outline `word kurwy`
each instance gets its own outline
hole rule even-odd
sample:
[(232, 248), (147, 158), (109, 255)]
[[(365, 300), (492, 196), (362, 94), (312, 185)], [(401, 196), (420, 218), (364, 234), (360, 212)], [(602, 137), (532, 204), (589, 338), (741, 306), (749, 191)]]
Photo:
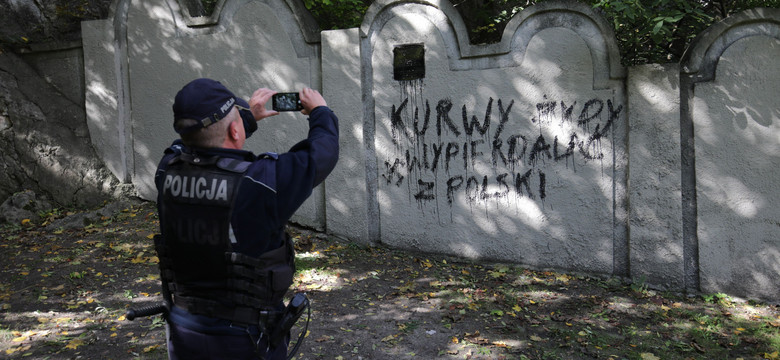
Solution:
[[(411, 109), (407, 98), (398, 106), (393, 105), (390, 113), (391, 137), (397, 156), (385, 160), (382, 176), (385, 184), (400, 187), (405, 181), (417, 202), (436, 201), (441, 187), (450, 206), (461, 193), (469, 203), (507, 197), (512, 191), (519, 196), (545, 200), (547, 176), (540, 166), (540, 162), (565, 163), (576, 171), (576, 156), (585, 161), (604, 159), (600, 141), (607, 137), (622, 110), (622, 105), (617, 106), (610, 100), (590, 99), (578, 108), (577, 101), (569, 104), (563, 101), (545, 101), (536, 104), (536, 115), (528, 119), (512, 116), (513, 100), (506, 102), (490, 98), (481, 120), (463, 105), (459, 114), (454, 114), (452, 100), (442, 98), (433, 109), (427, 100), (422, 109), (418, 105)], [(544, 129), (556, 126), (571, 129), (564, 137), (545, 135)], [(528, 128), (529, 122), (540, 130), (529, 133), (516, 133), (506, 129)], [(488, 163), (493, 170), (490, 174), (479, 173), (476, 165)], [(446, 175), (440, 178), (442, 169)], [(494, 108), (498, 111), (494, 119)]]

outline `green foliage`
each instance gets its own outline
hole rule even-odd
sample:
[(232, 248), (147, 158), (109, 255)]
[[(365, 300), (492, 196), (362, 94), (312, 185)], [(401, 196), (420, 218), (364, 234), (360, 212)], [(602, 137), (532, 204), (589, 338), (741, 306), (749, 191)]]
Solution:
[[(678, 62), (691, 41), (699, 34), (714, 23), (741, 11), (757, 7), (780, 7), (780, 0), (585, 0), (581, 0), (591, 5), (613, 25), (623, 60), (625, 65)], [(469, 36), (470, 42), (474, 44), (492, 43), (500, 41), (507, 22), (517, 13), (528, 7), (545, 0), (463, 0), (453, 2), (470, 31)], [(304, 0), (305, 5), (313, 15), (322, 29), (341, 29), (359, 26), (368, 7), (372, 1), (368, 0)], [(203, 0), (204, 4), (215, 0)]]
[(728, 307), (732, 306), (732, 301), (730, 297), (726, 294), (722, 293), (716, 293), (714, 294), (706, 294), (702, 295), (703, 300), (709, 303), (718, 304), (722, 306)]
[(370, 0), (303, 0), (305, 6), (310, 11), (317, 21), (321, 29), (326, 30), (351, 28), (360, 26), (364, 15), (369, 6), (374, 1)]
[(466, 25), (470, 29), (469, 36), (470, 42), (475, 44), (496, 42), (500, 40), (507, 22), (517, 13), (521, 11), (528, 6), (532, 5), (535, 1), (511, 0), (505, 0), (481, 1), (467, 0), (454, 3), (462, 17)]
[(646, 278), (647, 277), (643, 276), (633, 282), (630, 286), (631, 290), (639, 294), (646, 295), (648, 292), (648, 287), (646, 283)]
[(628, 65), (647, 63), (657, 63), (676, 62), (680, 60), (687, 46), (694, 37), (713, 23), (716, 17), (706, 12), (702, 3), (685, 0), (596, 0), (593, 6), (601, 10), (612, 23), (623, 55), (624, 63)]
[(202, 1), (204, 14), (212, 14), (212, 13), (216, 6), (216, 4), (218, 0), (200, 0)]

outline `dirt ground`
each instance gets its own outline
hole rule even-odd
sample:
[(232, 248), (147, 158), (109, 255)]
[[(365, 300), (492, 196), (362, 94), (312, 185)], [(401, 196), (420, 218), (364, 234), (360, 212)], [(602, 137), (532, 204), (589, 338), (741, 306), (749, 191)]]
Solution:
[[(296, 244), (298, 269), (293, 291), (306, 292), (312, 303), (312, 317), (298, 359), (779, 359), (780, 346), (780, 312), (777, 306), (737, 300), (724, 294), (684, 296), (653, 291), (641, 283), (626, 284), (616, 279), (605, 279), (555, 272), (535, 271), (505, 264), (477, 263), (462, 259), (405, 252), (378, 247), (364, 247), (291, 226)], [(127, 309), (160, 301), (157, 259), (151, 246), (158, 224), (153, 203), (138, 203), (126, 206), (113, 215), (85, 221), (77, 226), (56, 226), (80, 214), (55, 209), (37, 218), (0, 229), (0, 272), (0, 359), (166, 359), (164, 320), (157, 316), (128, 321), (124, 315)]]

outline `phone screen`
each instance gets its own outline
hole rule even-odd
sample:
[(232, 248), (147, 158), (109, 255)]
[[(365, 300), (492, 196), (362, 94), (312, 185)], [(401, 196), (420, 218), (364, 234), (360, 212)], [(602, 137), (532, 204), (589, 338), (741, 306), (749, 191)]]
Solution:
[(278, 93), (273, 96), (272, 100), (272, 104), (273, 110), (278, 111), (298, 111), (303, 109), (299, 98), (299, 94), (295, 92), (288, 92), (284, 93)]

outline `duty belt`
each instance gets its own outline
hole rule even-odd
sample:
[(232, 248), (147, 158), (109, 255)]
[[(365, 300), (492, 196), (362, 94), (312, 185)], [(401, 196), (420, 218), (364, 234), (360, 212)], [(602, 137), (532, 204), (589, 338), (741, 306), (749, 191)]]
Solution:
[(194, 314), (198, 314), (221, 319), (228, 320), (234, 323), (244, 325), (264, 325), (265, 328), (273, 328), (280, 319), (284, 311), (272, 309), (260, 309), (240, 306), (234, 307), (228, 307), (215, 301), (178, 296), (174, 296), (173, 301), (174, 305)]

